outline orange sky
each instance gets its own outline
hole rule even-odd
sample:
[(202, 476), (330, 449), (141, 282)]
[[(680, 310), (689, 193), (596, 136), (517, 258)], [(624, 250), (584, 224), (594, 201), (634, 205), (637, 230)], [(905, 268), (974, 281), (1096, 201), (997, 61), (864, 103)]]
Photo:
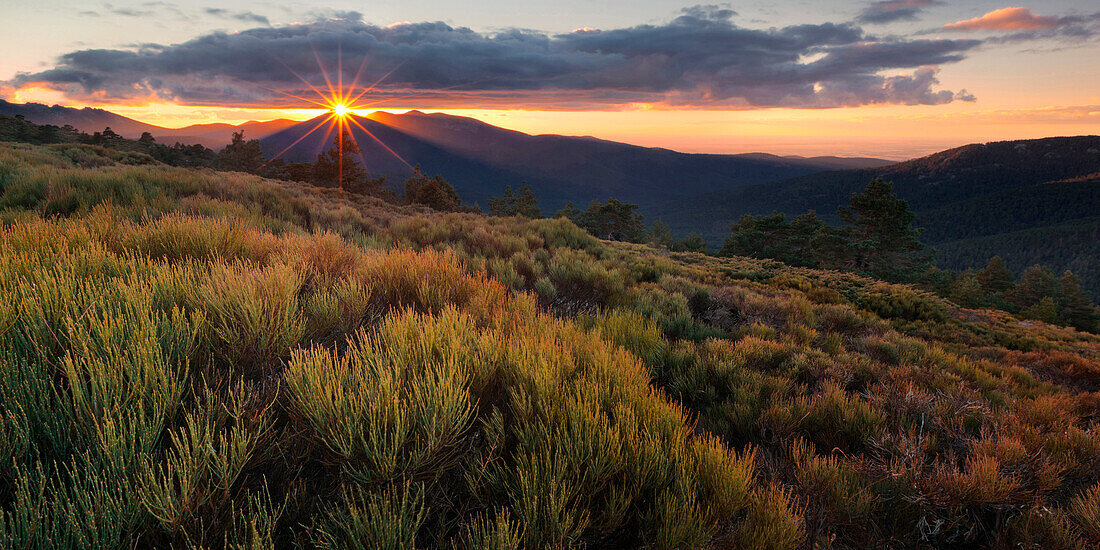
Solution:
[[(778, 154), (864, 156), (898, 159), (910, 158), (968, 143), (1053, 136), (1095, 134), (1100, 132), (1100, 96), (1093, 105), (1026, 108), (983, 109), (981, 104), (966, 103), (932, 106), (871, 106), (829, 109), (683, 110), (558, 111), (483, 109), (426, 109), (430, 111), (473, 117), (491, 124), (534, 134), (592, 135), (604, 139), (691, 152), (715, 152), (730, 153), (762, 151)], [(152, 103), (141, 105), (94, 105), (144, 122), (172, 128), (202, 123), (219, 122), (235, 123), (280, 118), (307, 120), (324, 112), (318, 109), (239, 109)], [(14, 101), (65, 102), (56, 91), (24, 90), (14, 94)], [(419, 107), (415, 104), (384, 109), (394, 113)]]

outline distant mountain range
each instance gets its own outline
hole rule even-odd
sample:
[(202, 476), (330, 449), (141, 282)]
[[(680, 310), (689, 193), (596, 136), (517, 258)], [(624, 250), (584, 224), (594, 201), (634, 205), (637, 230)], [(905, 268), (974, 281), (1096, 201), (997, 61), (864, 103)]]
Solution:
[(1100, 296), (1100, 136), (1082, 136), (968, 145), (885, 167), (824, 172), (766, 184), (719, 190), (675, 201), (653, 210), (650, 215), (663, 219), (676, 233), (699, 232), (714, 246), (720, 246), (733, 221), (746, 214), (760, 215), (777, 211), (791, 216), (814, 210), (827, 222), (838, 223), (837, 209), (876, 176), (893, 182), (898, 195), (907, 200), (917, 216), (916, 225), (924, 228), (923, 241), (937, 248), (939, 267), (962, 269), (983, 266), (992, 255), (1000, 255), (1015, 272), (1039, 262), (1056, 270), (1070, 269), (1079, 274), (1094, 295)]
[[(999, 255), (1017, 272), (1035, 263), (1076, 271), (1094, 296), (1100, 296), (1100, 136), (1067, 137), (970, 145), (899, 163), (870, 158), (786, 157), (762, 153), (736, 154), (689, 154), (586, 137), (526, 134), (458, 116), (412, 111), (402, 114), (379, 112), (353, 118), (352, 133), (362, 150), (362, 159), (370, 174), (387, 176), (397, 185), (418, 166), (427, 174), (440, 174), (451, 182), (464, 200), (484, 206), (507, 187), (527, 182), (540, 198), (543, 211), (549, 215), (569, 201), (582, 208), (590, 201), (612, 198), (639, 204), (648, 221), (664, 220), (678, 237), (697, 231), (714, 247), (720, 246), (732, 222), (744, 214), (785, 213), (792, 216), (814, 209), (826, 222), (839, 223), (835, 211), (876, 176), (888, 179), (917, 215), (917, 225), (924, 228), (923, 240), (936, 248), (940, 267), (962, 269), (982, 266), (992, 255)], [(0, 100), (0, 114), (19, 115), (38, 124), (70, 125), (91, 133), (107, 126), (129, 138), (148, 131), (162, 143), (199, 143), (216, 149), (229, 142), (232, 132), (244, 129), (248, 138), (258, 138), (268, 158), (278, 153), (287, 161), (311, 161), (332, 143), (333, 136), (322, 117), (303, 122), (279, 120), (238, 125), (208, 124), (172, 129), (150, 125), (99, 109), (77, 109), (37, 104), (14, 104)]]
[(52, 106), (36, 103), (17, 104), (0, 99), (0, 114), (10, 116), (22, 116), (27, 120), (37, 124), (63, 126), (67, 124), (87, 133), (101, 131), (107, 127), (126, 138), (136, 139), (144, 132), (148, 132), (159, 142), (170, 144), (178, 142), (188, 145), (199, 144), (217, 150), (229, 143), (234, 132), (244, 130), (246, 138), (257, 139), (298, 123), (298, 121), (283, 119), (262, 122), (252, 121), (237, 125), (224, 123), (200, 124), (174, 129), (148, 124), (101, 109), (93, 108), (76, 109), (57, 105)]
[[(815, 158), (785, 157), (761, 153), (731, 155), (682, 153), (664, 149), (642, 147), (588, 137), (552, 135), (531, 135), (494, 126), (474, 119), (437, 113), (410, 112), (402, 114), (377, 112), (365, 117), (356, 116), (351, 132), (362, 150), (364, 165), (370, 173), (401, 181), (417, 165), (427, 174), (440, 174), (453, 184), (464, 200), (485, 205), (488, 198), (499, 194), (507, 187), (528, 183), (540, 198), (543, 210), (548, 214), (570, 201), (582, 207), (592, 200), (605, 200), (610, 197), (640, 204), (645, 212), (668, 201), (710, 191), (766, 182), (843, 167), (885, 166), (892, 162), (879, 159), (824, 157)], [(281, 157), (293, 161), (309, 161), (332, 143), (334, 136), (325, 127), (309, 132), (325, 119), (321, 117), (280, 130), (260, 140), (266, 155), (271, 156), (283, 151)]]

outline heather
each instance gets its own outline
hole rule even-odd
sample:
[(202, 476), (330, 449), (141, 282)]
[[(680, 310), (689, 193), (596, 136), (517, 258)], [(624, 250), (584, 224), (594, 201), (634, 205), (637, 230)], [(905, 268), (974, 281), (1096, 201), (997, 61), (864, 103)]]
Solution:
[(735, 256), (722, 258), (597, 239), (568, 220), (447, 213), (256, 176), (166, 167), (133, 155), (89, 145), (0, 146), (0, 446), (0, 535), (4, 547), (496, 548), (637, 547), (829, 548), (946, 546), (1088, 548), (1100, 543), (1100, 394), (1100, 337), (1036, 320), (1021, 320), (990, 303), (964, 304), (917, 288), (846, 273)]

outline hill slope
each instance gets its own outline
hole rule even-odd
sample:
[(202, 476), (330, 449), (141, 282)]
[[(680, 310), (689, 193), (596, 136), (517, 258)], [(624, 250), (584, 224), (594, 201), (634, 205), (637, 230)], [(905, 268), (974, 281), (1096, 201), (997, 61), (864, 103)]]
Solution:
[[(1094, 216), (1100, 209), (1100, 179), (1094, 175), (1100, 170), (1100, 136), (1084, 136), (971, 145), (880, 168), (826, 172), (767, 184), (718, 191), (675, 202), (654, 212), (677, 232), (698, 231), (716, 247), (728, 233), (730, 224), (744, 214), (760, 215), (777, 211), (793, 216), (814, 209), (827, 222), (837, 223), (836, 210), (873, 178), (880, 177), (893, 182), (899, 197), (906, 199), (917, 216), (916, 226), (925, 227), (924, 242), (953, 250), (946, 265), (956, 268), (978, 267), (989, 259), (964, 253), (960, 240), (982, 238), (987, 245), (997, 242), (997, 234), (1042, 229), (1048, 238), (1061, 239), (1060, 226), (1080, 219), (1072, 231), (1078, 231), (1082, 225), (1097, 228)], [(1017, 266), (1036, 255), (1034, 251), (983, 245), (983, 250), (1000, 254)], [(1057, 248), (1058, 256), (1049, 266), (1057, 270), (1067, 268), (1077, 255), (1087, 252), (1081, 248)], [(1094, 293), (1100, 291), (1100, 280), (1094, 277), (1086, 282)]]
[[(391, 547), (523, 548), (580, 546), (760, 548), (934, 546), (1096, 548), (1100, 501), (1100, 338), (989, 311), (965, 310), (916, 289), (834, 272), (790, 268), (776, 262), (663, 253), (644, 246), (598, 241), (567, 221), (443, 214), (240, 174), (169, 168), (140, 157), (83, 145), (0, 147), (0, 318), (0, 447), (5, 490), (0, 493), (0, 547)], [(72, 151), (99, 161), (78, 169)]]
[[(506, 186), (527, 182), (542, 200), (543, 209), (552, 212), (569, 200), (582, 206), (591, 200), (613, 197), (650, 208), (672, 199), (712, 190), (764, 182), (832, 168), (838, 159), (800, 159), (761, 154), (737, 155), (686, 154), (663, 149), (647, 148), (592, 138), (551, 135), (530, 135), (490, 125), (470, 118), (413, 111), (398, 115), (382, 112), (354, 119), (377, 139), (352, 124), (352, 132), (363, 151), (364, 164), (374, 174), (403, 178), (418, 164), (426, 173), (444, 175), (464, 199), (485, 205), (487, 198), (500, 194)], [(333, 140), (322, 128), (293, 145), (322, 120), (314, 119), (261, 139), (266, 154), (273, 155), (292, 145), (282, 156), (289, 160), (310, 161)], [(842, 161), (877, 164), (886, 162), (873, 159), (854, 159)]]

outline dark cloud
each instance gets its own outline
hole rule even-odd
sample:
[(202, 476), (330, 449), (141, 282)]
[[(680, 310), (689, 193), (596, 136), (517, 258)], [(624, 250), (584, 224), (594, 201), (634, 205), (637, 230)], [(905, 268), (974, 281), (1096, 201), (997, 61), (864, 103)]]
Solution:
[(318, 87), (326, 82), (316, 60), (320, 59), (335, 84), (337, 59), (343, 59), (343, 83), (352, 82), (364, 63), (359, 83), (383, 82), (365, 98), (376, 102), (398, 97), (424, 107), (484, 107), (526, 105), (543, 108), (606, 108), (634, 103), (737, 108), (782, 106), (812, 108), (876, 104), (936, 104), (972, 98), (964, 92), (936, 90), (935, 66), (955, 62), (982, 42), (975, 40), (917, 40), (871, 37), (854, 25), (829, 23), (766, 29), (743, 28), (734, 23), (732, 9), (712, 6), (691, 8), (667, 24), (608, 30), (586, 30), (556, 35), (518, 29), (486, 34), (436, 21), (385, 26), (364, 23), (358, 13), (342, 14), (341, 18), (273, 28), (257, 28), (235, 33), (216, 32), (176, 45), (75, 51), (62, 56), (54, 69), (16, 76), (9, 86), (44, 85), (65, 91), (72, 97), (121, 102), (150, 96), (194, 105), (303, 106), (301, 101), (284, 95), (315, 96), (296, 74)]
[(271, 21), (265, 16), (257, 14), (250, 11), (242, 12), (236, 12), (220, 8), (207, 8), (203, 11), (209, 15), (237, 20), (239, 21), (255, 23), (269, 26)]
[(871, 3), (858, 15), (858, 22), (873, 24), (882, 24), (905, 20), (916, 20), (921, 12), (928, 7), (943, 4), (937, 0), (885, 0)]

